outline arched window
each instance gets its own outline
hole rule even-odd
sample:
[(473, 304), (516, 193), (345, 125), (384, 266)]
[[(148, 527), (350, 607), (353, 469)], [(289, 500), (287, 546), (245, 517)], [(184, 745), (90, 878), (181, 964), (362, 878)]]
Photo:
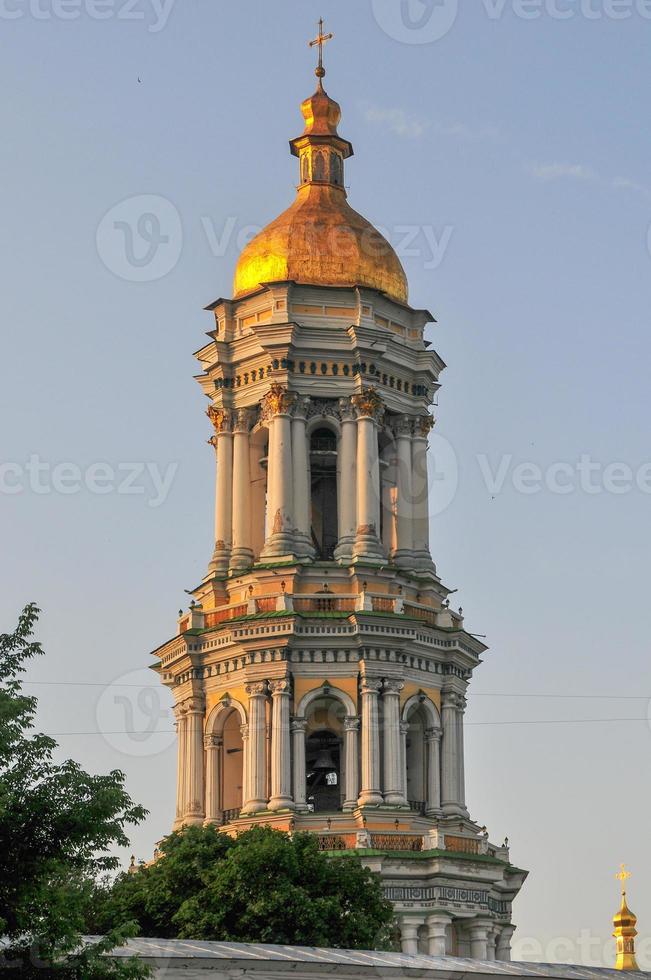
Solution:
[(325, 162), (323, 154), (319, 152), (314, 155), (313, 162), (313, 179), (317, 181), (325, 181)]
[(305, 183), (309, 181), (309, 159), (308, 154), (304, 154), (302, 161), (302, 182)]
[(342, 170), (343, 170), (341, 157), (337, 153), (333, 152), (330, 155), (330, 176), (331, 182), (338, 186), (342, 185), (343, 179)]
[(320, 559), (329, 561), (333, 558), (338, 539), (337, 480), (337, 436), (328, 428), (318, 428), (311, 434), (310, 445), (311, 501), (311, 523), (313, 544)]
[(332, 812), (340, 809), (342, 800), (341, 775), (341, 746), (339, 737), (332, 730), (322, 729), (309, 735), (306, 742), (306, 796), (309, 809), (314, 812)]
[(243, 742), (240, 729), (241, 721), (239, 714), (236, 710), (231, 710), (228, 715), (223, 725), (223, 745), (221, 800), (221, 807), (224, 813), (224, 823), (239, 814), (243, 800)]
[(410, 726), (406, 736), (406, 757), (407, 797), (413, 809), (425, 809), (427, 796), (426, 779), (425, 731), (427, 727), (427, 720), (422, 708), (417, 708), (410, 713), (408, 720)]

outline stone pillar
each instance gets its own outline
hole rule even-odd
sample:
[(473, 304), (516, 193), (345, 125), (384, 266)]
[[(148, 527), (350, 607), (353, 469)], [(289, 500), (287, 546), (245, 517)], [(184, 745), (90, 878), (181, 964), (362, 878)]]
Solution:
[(362, 743), (361, 750), (362, 772), (359, 806), (370, 805), (378, 805), (383, 803), (383, 798), (380, 787), (380, 753), (378, 697), (382, 684), (381, 680), (373, 678), (364, 678), (361, 685), (362, 707), (361, 734)]
[(511, 962), (511, 954), (512, 938), (516, 928), (513, 924), (502, 925), (498, 936), (496, 948), (496, 959), (505, 962)]
[(488, 931), (492, 924), (484, 922), (473, 922), (469, 925), (470, 945), (471, 958), (478, 960), (487, 960), (488, 955), (487, 946)]
[(401, 721), (400, 726), (401, 748), (401, 763), (402, 783), (403, 793), (406, 800), (408, 801), (407, 767), (407, 739), (410, 729), (410, 723), (407, 721)]
[(384, 740), (384, 801), (386, 805), (405, 806), (407, 802), (404, 796), (400, 765), (401, 760), (400, 729), (400, 693), (405, 685), (400, 681), (390, 679), (384, 681), (383, 690), (383, 698), (384, 714), (383, 718)]
[(421, 918), (404, 916), (400, 920), (401, 947), (404, 954), (414, 956), (418, 955), (418, 931), (424, 920)]
[(357, 431), (357, 528), (353, 556), (357, 559), (369, 558), (378, 560), (386, 558), (379, 538), (380, 522), (380, 481), (378, 439), (378, 428), (384, 414), (383, 404), (379, 396), (374, 390), (370, 389), (362, 394), (353, 396), (353, 402), (358, 412)]
[(458, 774), (458, 787), (459, 803), (462, 809), (466, 812), (465, 784), (465, 760), (464, 737), (464, 718), (467, 702), (465, 697), (459, 696), (457, 700), (457, 734), (456, 738), (457, 746)]
[(437, 914), (428, 916), (426, 922), (428, 930), (428, 952), (430, 956), (445, 957), (447, 950), (447, 931), (448, 927), (452, 921), (452, 917), (440, 914)]
[(269, 681), (269, 687), (272, 697), (271, 760), (271, 798), (269, 802), (269, 810), (277, 810), (294, 809), (291, 794), (291, 761), (290, 738), (290, 682), (286, 678)]
[(248, 751), (248, 764), (247, 795), (242, 812), (249, 814), (260, 812), (267, 808), (266, 787), (266, 682), (262, 681), (247, 684), (245, 689), (249, 698)]
[(220, 806), (221, 788), (221, 770), (223, 746), (223, 737), (213, 734), (204, 736), (204, 748), (206, 755), (205, 779), (206, 783), (205, 794), (205, 824), (221, 824), (223, 817), (223, 811)]
[(207, 413), (216, 432), (210, 441), (215, 448), (216, 458), (215, 532), (215, 546), (209, 570), (213, 575), (227, 572), (231, 552), (232, 530), (232, 501), (233, 497), (232, 474), (233, 448), (231, 426), (231, 412), (211, 405)]
[(415, 419), (412, 443), (412, 488), (413, 510), (413, 554), (415, 565), (419, 568), (430, 571), (434, 570), (430, 552), (429, 537), (429, 487), (427, 462), (428, 436), (435, 422), (429, 414)]
[(351, 560), (357, 527), (357, 488), (356, 484), (357, 456), (357, 424), (354, 406), (349, 398), (342, 398), (339, 402), (341, 417), (341, 433), (338, 454), (338, 467), (339, 541), (334, 554), (337, 560)]
[(294, 718), (291, 723), (293, 758), (293, 796), (295, 807), (298, 811), (307, 811), (306, 796), (306, 742), (305, 735), (307, 727), (307, 721), (303, 718)]
[(177, 704), (174, 708), (174, 713), (176, 720), (177, 742), (177, 787), (175, 828), (183, 823), (187, 796), (186, 787), (187, 764), (186, 760), (187, 752), (187, 719), (185, 705)]
[(441, 811), (440, 744), (441, 745), (442, 732), (440, 728), (432, 728), (425, 731), (427, 778), (426, 815), (431, 816), (440, 815)]
[(459, 815), (461, 810), (459, 799), (459, 790), (458, 786), (459, 774), (457, 738), (458, 734), (457, 713), (457, 693), (450, 691), (442, 693), (442, 806), (444, 815)]
[(247, 723), (240, 725), (240, 731), (242, 739), (242, 757), (243, 761), (242, 770), (242, 797), (241, 810), (243, 810), (245, 803), (249, 800), (251, 795), (249, 789), (250, 782), (249, 777), (250, 764), (249, 759), (249, 725)]
[(251, 527), (251, 486), (249, 433), (255, 416), (250, 408), (236, 411), (234, 416), (233, 437), (233, 487), (232, 498), (234, 503), (232, 517), (233, 534), (230, 567), (234, 569), (249, 569), (253, 563)]
[(187, 796), (184, 815), (186, 823), (193, 824), (202, 823), (205, 815), (204, 802), (204, 760), (203, 737), (204, 704), (202, 699), (195, 698), (188, 701), (187, 712)]
[(406, 416), (394, 423), (394, 430), (396, 438), (397, 503), (396, 508), (397, 547), (394, 556), (396, 564), (412, 568), (414, 563), (414, 501), (412, 485), (412, 420)]
[(267, 487), (267, 538), (262, 554), (265, 558), (294, 555), (293, 480), (292, 447), (292, 422), (290, 414), (296, 396), (279, 385), (273, 385), (263, 402), (263, 417), (268, 420), (269, 432)]
[(291, 425), (292, 433), (293, 497), (294, 501), (295, 549), (297, 556), (314, 557), (315, 551), (311, 537), (311, 496), (309, 478), (309, 464), (306, 427), (306, 421), (310, 398), (298, 398), (295, 403)]
[(496, 961), (496, 942), (500, 932), (499, 927), (494, 925), (488, 932), (487, 949), (487, 959), (490, 961)]
[(359, 718), (347, 716), (344, 723), (345, 784), (345, 797), (343, 805), (343, 811), (350, 811), (355, 810), (358, 804), (359, 788), (358, 735), (360, 724)]

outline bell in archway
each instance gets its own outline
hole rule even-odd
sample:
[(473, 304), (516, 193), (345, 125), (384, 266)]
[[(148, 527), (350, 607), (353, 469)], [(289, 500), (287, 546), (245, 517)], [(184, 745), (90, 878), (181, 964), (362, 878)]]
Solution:
[(336, 767), (330, 749), (323, 747), (325, 748), (320, 749), (314, 762), (312, 767), (314, 770), (325, 771), (335, 771)]

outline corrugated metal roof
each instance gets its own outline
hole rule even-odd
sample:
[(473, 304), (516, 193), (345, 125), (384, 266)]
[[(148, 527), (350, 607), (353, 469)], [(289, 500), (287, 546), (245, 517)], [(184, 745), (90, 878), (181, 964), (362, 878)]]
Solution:
[[(611, 969), (566, 965), (495, 961), (483, 961), (454, 957), (412, 956), (401, 953), (313, 948), (277, 945), (232, 943), (185, 940), (168, 940), (148, 938), (131, 939), (126, 946), (114, 951), (117, 956), (137, 955), (144, 958), (193, 959), (210, 959), (255, 962), (278, 962), (319, 965), (325, 968), (336, 966), (347, 967), (353, 970), (363, 968), (390, 970), (412, 970), (445, 973), (488, 974), (517, 977), (564, 978), (568, 980), (621, 980), (621, 972)], [(651, 974), (639, 972), (636, 976), (651, 978)]]

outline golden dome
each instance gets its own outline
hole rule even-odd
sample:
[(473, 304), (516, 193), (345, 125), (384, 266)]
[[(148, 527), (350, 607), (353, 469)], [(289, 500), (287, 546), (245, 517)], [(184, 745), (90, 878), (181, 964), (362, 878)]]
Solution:
[(290, 143), (292, 153), (299, 158), (301, 179), (295, 202), (251, 241), (239, 257), (234, 280), (234, 297), (238, 298), (255, 291), (264, 283), (291, 281), (303, 284), (344, 287), (363, 286), (382, 291), (401, 304), (408, 302), (408, 287), (406, 275), (399, 259), (389, 242), (365, 218), (349, 206), (344, 185), (344, 161), (353, 154), (352, 145), (338, 135), (337, 128), (341, 115), (340, 106), (326, 94), (319, 77), (318, 89), (301, 106), (306, 125), (303, 135)]

